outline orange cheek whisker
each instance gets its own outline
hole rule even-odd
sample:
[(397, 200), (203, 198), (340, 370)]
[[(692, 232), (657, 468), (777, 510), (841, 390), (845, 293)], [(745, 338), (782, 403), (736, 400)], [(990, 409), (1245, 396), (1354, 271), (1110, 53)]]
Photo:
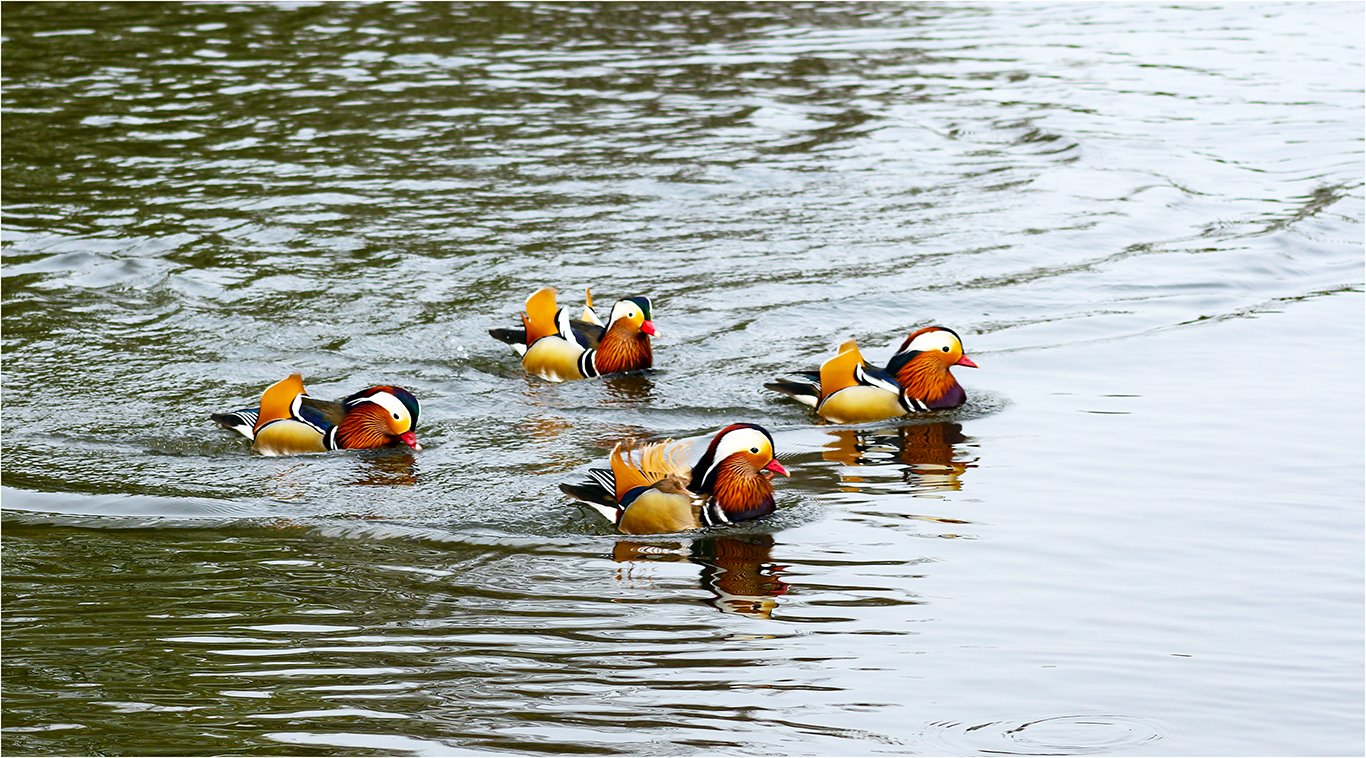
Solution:
[(599, 345), (595, 359), (595, 363), (600, 373), (606, 374), (652, 367), (652, 353), (649, 340), (642, 334), (632, 334), (622, 319), (607, 331)]
[(337, 437), (339, 445), (346, 449), (372, 449), (386, 446), (397, 436), (388, 432), (388, 414), (382, 411), (373, 411), (368, 408), (359, 408), (346, 415), (338, 429)]
[(929, 359), (912, 361), (902, 368), (896, 378), (908, 395), (918, 399), (933, 402), (947, 393), (955, 386), (956, 381), (950, 372), (940, 364), (936, 358), (930, 355)]

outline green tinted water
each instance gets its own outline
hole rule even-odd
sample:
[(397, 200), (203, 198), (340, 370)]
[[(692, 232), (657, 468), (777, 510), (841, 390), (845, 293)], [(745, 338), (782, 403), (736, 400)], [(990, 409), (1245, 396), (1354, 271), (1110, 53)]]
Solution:
[[(1362, 11), (1351, 3), (1197, 6), (1025, 4), (198, 5), (40, 3), (3, 9), (4, 750), (15, 754), (445, 754), (478, 752), (675, 754), (1337, 754), (1362, 752)], [(625, 436), (693, 438), (738, 420), (766, 425), (787, 468), (773, 518), (722, 534), (625, 541), (557, 492)], [(930, 419), (837, 428), (761, 388), (764, 381), (817, 364), (849, 337), (881, 363), (913, 328), (936, 323), (957, 329), (980, 370), (959, 370), (970, 404)], [(387, 382), (410, 387), (423, 401), (420, 454), (259, 458), (207, 415), (246, 404), (291, 370), (324, 398)], [(527, 294), (549, 283), (571, 298), (650, 294), (661, 333), (652, 376), (554, 385), (525, 377), (487, 328), (512, 324)]]

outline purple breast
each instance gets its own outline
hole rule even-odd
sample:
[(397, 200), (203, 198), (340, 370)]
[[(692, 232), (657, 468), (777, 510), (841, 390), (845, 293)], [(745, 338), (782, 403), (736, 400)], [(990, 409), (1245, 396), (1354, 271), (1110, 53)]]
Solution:
[(956, 381), (947, 393), (930, 403), (929, 406), (934, 409), (951, 408), (956, 407), (964, 403), (966, 399), (966, 394), (961, 386)]

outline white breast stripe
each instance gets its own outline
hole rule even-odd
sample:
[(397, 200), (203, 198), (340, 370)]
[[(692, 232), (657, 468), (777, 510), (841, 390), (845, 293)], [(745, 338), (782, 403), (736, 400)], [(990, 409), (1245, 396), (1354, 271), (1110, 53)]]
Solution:
[(596, 350), (590, 349), (582, 353), (578, 359), (577, 366), (580, 373), (586, 378), (596, 377), (600, 375), (595, 365), (595, 360)]
[(719, 504), (713, 501), (702, 506), (702, 510), (704, 525), (709, 526), (723, 525), (728, 525), (732, 523), (728, 518)]

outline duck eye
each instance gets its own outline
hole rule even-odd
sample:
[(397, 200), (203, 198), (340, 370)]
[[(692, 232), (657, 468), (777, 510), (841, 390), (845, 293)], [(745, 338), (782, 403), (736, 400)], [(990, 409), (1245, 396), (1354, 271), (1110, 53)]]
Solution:
[(941, 350), (946, 353), (950, 352), (950, 348), (948, 346), (944, 346), (940, 348), (942, 349)]
[(401, 418), (399, 414), (395, 413), (393, 413), (393, 418), (396, 420), (401, 420)]
[(754, 454), (758, 454), (760, 452), (758, 448), (757, 447), (753, 447), (750, 449), (750, 453)]

